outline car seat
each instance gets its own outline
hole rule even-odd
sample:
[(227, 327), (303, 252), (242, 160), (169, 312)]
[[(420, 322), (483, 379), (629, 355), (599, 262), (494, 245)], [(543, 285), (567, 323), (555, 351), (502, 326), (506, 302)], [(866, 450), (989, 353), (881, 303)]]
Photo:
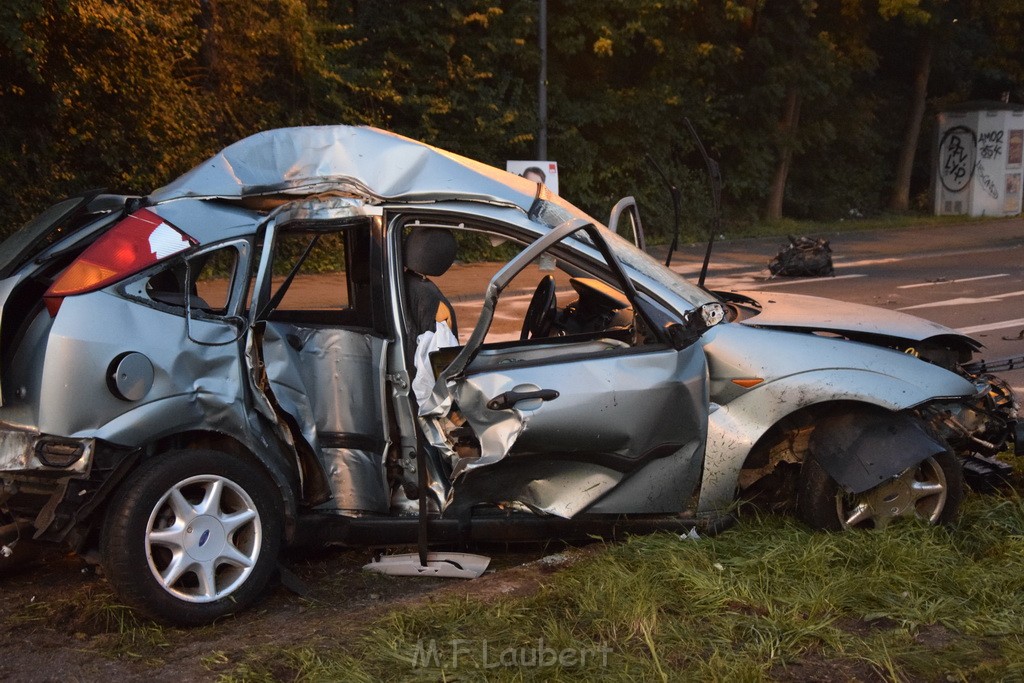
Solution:
[(453, 334), (458, 335), (457, 323), (454, 308), (435, 283), (427, 278), (443, 275), (454, 263), (457, 247), (452, 231), (442, 228), (416, 228), (406, 237), (404, 245), (405, 276), (409, 331), (414, 339), (424, 332), (433, 331), (437, 322), (443, 321), (447, 322)]

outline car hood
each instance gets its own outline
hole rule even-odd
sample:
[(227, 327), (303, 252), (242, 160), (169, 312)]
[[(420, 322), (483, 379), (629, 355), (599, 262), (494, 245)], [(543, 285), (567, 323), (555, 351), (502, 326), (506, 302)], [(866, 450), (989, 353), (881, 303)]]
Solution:
[(754, 301), (760, 308), (760, 313), (740, 321), (747, 326), (813, 332), (832, 332), (856, 339), (867, 340), (883, 338), (908, 340), (914, 342), (940, 339), (947, 343), (956, 342), (973, 350), (979, 350), (983, 345), (951, 328), (908, 314), (876, 307), (811, 296), (759, 291), (723, 292), (723, 298), (735, 301), (738, 296)]

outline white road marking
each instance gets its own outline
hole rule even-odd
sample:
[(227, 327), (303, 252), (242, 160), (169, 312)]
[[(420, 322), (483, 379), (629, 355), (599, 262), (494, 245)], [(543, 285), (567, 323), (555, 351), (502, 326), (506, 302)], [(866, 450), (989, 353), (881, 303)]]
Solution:
[(868, 259), (846, 262), (842, 256), (834, 256), (833, 260), (845, 267), (871, 265), (916, 260), (984, 253), (1021, 249), (1020, 243), (1008, 246), (983, 247), (955, 250), (945, 250), (926, 252), (898, 257), (892, 257), (873, 259)]
[(755, 286), (765, 287), (768, 286), (786, 286), (810, 283), (834, 281), (840, 280), (866, 277), (866, 274), (847, 274), (849, 275), (832, 276), (812, 278), (803, 278), (795, 280), (779, 281), (769, 281), (761, 283), (755, 283)]
[(846, 262), (843, 257), (835, 257), (833, 261), (845, 267), (857, 267), (900, 262), (914, 257), (908, 256), (903, 257), (891, 257), (871, 259), (865, 259)]
[(1024, 295), (1024, 290), (1018, 290), (1018, 291), (978, 298), (964, 297), (934, 302), (899, 308), (898, 310), (911, 310), (915, 309), (967, 305), (972, 305), (990, 303), (997, 303), (1007, 298)]
[[(967, 249), (933, 251), (895, 257), (871, 258), (849, 261), (843, 256), (833, 256), (833, 262), (845, 269), (874, 265), (896, 263), (907, 261), (1003, 251), (1020, 249), (1023, 245), (1015, 244), (1010, 246), (988, 247), (982, 247)], [(709, 275), (713, 278), (717, 272), (752, 266), (748, 261), (739, 259), (731, 259), (725, 255), (719, 262), (713, 254)], [(701, 270), (695, 267), (689, 262), (682, 262), (671, 266), (672, 270), (691, 279), (695, 279)], [(768, 272), (766, 267), (754, 272), (759, 273)]]
[(967, 335), (994, 330), (1009, 328), (1013, 327), (1024, 326), (1024, 318), (984, 324), (968, 327), (958, 328), (957, 331)]
[(997, 278), (1006, 277), (1010, 274), (1005, 273), (950, 280), (944, 280), (898, 286), (897, 289), (903, 289), (916, 288), (948, 284), (960, 283)]

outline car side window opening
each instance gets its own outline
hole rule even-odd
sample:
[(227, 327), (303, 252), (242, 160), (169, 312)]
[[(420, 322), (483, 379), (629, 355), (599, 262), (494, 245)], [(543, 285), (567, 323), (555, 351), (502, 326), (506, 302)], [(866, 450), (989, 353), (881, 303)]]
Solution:
[[(498, 298), (492, 322), (485, 335), (483, 347), (529, 343), (565, 343), (599, 337), (617, 340), (627, 346), (656, 340), (645, 328), (642, 316), (635, 316), (632, 306), (618, 283), (609, 275), (611, 269), (600, 255), (585, 257), (562, 245), (556, 245), (537, 257), (510, 281)], [(491, 278), (526, 246), (514, 237), (493, 230), (462, 224), (447, 226), (438, 224), (408, 226), (405, 238), (406, 312), (412, 342), (450, 310), (463, 342), (476, 326)], [(413, 244), (440, 262), (433, 277), (423, 278), (409, 264), (410, 259), (418, 263), (419, 255), (410, 256), (408, 244)], [(451, 266), (453, 235), (458, 264)], [(420, 287), (435, 293), (421, 299)]]
[[(642, 316), (634, 315), (633, 306), (612, 275), (613, 269), (600, 254), (584, 256), (562, 242), (542, 252), (511, 279), (498, 296), (485, 337), (466, 373), (469, 377), (507, 367), (555, 366), (624, 351), (659, 340), (647, 330)], [(444, 274), (437, 277), (437, 287), (454, 303), (464, 342), (475, 333), (486, 304), (486, 293), (496, 273), (528, 246), (509, 234), (462, 224), (443, 229), (438, 225), (412, 227), (405, 239), (405, 269), (411, 271), (409, 247), (416, 235), (446, 234), (446, 250), (450, 245), (448, 235), (455, 234), (459, 263), (452, 267), (446, 251)], [(433, 442), (446, 456), (454, 472), (460, 461), (481, 456), (481, 445), (471, 420), (467, 423), (465, 410), (475, 413), (481, 406), (460, 406), (457, 387), (447, 408), (435, 409), (446, 404), (435, 381), (462, 349), (454, 339), (450, 348), (434, 347), (425, 352), (421, 344), (417, 345), (413, 386), (424, 420), (433, 426), (426, 433), (437, 435)], [(417, 315), (411, 294), (406, 302), (407, 318)], [(405, 278), (420, 277), (407, 271)]]
[(261, 314), (268, 319), (307, 324), (352, 327), (373, 327), (369, 264), (369, 231), (365, 225), (331, 229), (291, 229), (286, 227), (277, 234), (274, 245), (269, 301), (265, 302)]
[(483, 348), (497, 344), (510, 346), (528, 343), (568, 343), (597, 338), (615, 340), (625, 345), (635, 345), (649, 339), (636, 326), (643, 320), (634, 315), (633, 307), (619, 285), (608, 274), (609, 267), (604, 262), (584, 263), (584, 259), (558, 244), (540, 255), (514, 277), (498, 298), (494, 318)]
[(155, 273), (145, 283), (146, 294), (155, 301), (184, 310), (186, 305), (185, 292), (189, 292), (189, 303), (192, 309), (213, 315), (226, 315), (229, 307), (232, 287), (239, 260), (239, 252), (233, 245), (218, 249), (204, 252), (184, 260), (177, 261)]
[(279, 311), (340, 311), (349, 307), (347, 274), (345, 269), (343, 236), (337, 233), (301, 232), (286, 231), (279, 234), (276, 241), (271, 286), (273, 309)]

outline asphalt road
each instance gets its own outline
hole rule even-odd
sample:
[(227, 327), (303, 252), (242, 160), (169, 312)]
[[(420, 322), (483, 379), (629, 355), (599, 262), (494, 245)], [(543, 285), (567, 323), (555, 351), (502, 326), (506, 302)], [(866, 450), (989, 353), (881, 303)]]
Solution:
[[(910, 229), (831, 234), (807, 234), (812, 237), (825, 237), (831, 241), (836, 276), (823, 278), (771, 278), (766, 265), (786, 239), (778, 238), (728, 241), (718, 244), (713, 254), (707, 284), (714, 289), (782, 290), (899, 310), (943, 324), (970, 335), (986, 345), (979, 357), (989, 360), (1024, 355), (1024, 218), (1005, 219)], [(672, 268), (696, 280), (705, 246), (693, 244), (679, 251)], [(1024, 398), (1024, 369), (998, 373), (1011, 383), (1019, 398)]]

